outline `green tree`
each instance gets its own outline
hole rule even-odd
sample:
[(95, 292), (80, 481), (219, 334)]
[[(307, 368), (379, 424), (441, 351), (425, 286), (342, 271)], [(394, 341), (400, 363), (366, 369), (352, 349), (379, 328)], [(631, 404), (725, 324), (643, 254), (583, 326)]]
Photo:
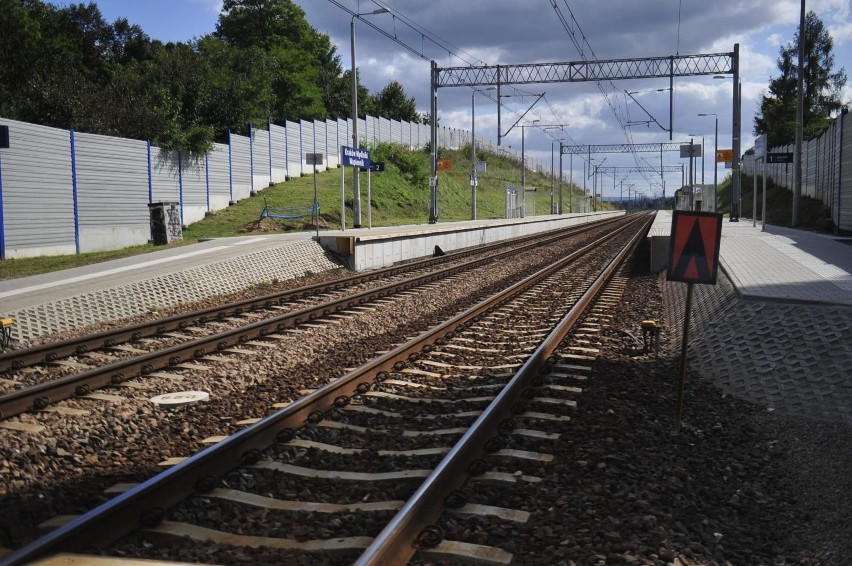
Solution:
[(395, 120), (415, 122), (419, 121), (420, 117), (416, 109), (416, 104), (413, 98), (407, 98), (402, 85), (396, 80), (392, 81), (374, 97), (374, 107), (377, 114), (382, 117)]
[(329, 116), (325, 100), (331, 99), (326, 82), (331, 77), (339, 77), (342, 69), (336, 50), (327, 35), (318, 32), (307, 23), (304, 11), (290, 0), (225, 0), (214, 35), (230, 46), (240, 49), (259, 49), (269, 55), (267, 64), (275, 73), (271, 85), (276, 99), (270, 116), (273, 120), (323, 118)]
[[(846, 74), (843, 68), (833, 72), (834, 63), (833, 40), (822, 22), (813, 11), (807, 13), (804, 26), (805, 44), (804, 75), (804, 138), (809, 139), (815, 137), (827, 128), (834, 114), (841, 109), (840, 91), (846, 80)], [(759, 114), (755, 116), (754, 131), (756, 135), (767, 134), (770, 144), (775, 145), (792, 143), (795, 139), (797, 92), (799, 35), (797, 31), (793, 42), (781, 47), (778, 62), (780, 75), (769, 83), (769, 93), (762, 96)]]

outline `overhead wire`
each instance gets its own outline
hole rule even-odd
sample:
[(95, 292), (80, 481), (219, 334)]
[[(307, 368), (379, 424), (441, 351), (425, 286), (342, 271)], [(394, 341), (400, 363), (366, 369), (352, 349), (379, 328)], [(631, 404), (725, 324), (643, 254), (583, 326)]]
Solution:
[[(586, 51), (591, 55), (591, 59), (597, 62), (598, 58), (567, 1), (563, 1), (571, 20), (563, 13), (558, 0), (549, 0), (558, 17), (583, 61), (589, 61)], [(633, 135), (628, 125), (629, 121), (629, 108), (625, 101), (623, 110), (620, 104), (613, 102), (607, 89), (599, 79), (595, 82), (604, 99), (617, 121), (627, 142), (633, 144)], [(611, 80), (607, 80), (610, 89), (620, 91)], [(638, 165), (639, 161), (636, 153), (632, 152), (634, 162)], [(580, 39), (576, 37), (579, 32)], [(647, 179), (643, 173), (643, 178)]]

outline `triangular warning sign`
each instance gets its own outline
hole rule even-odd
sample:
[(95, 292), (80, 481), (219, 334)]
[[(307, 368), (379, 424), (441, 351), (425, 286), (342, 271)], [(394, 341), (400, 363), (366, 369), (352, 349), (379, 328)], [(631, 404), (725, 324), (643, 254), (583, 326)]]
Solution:
[(719, 247), (721, 237), (722, 215), (717, 213), (674, 211), (670, 244), (669, 262), (666, 280), (693, 283), (716, 284)]

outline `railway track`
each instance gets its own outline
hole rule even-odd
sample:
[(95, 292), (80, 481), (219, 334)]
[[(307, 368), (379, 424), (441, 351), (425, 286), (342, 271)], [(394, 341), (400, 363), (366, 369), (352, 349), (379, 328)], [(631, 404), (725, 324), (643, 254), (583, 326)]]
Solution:
[[(536, 484), (536, 470), (548, 463), (547, 445), (582, 391), (584, 373), (595, 352), (590, 343), (600, 320), (578, 327), (578, 322), (648, 225), (636, 219), (598, 245), (590, 245), (351, 371), (150, 480), (127, 491), (7, 558), (10, 564), (22, 564), (46, 554), (106, 546), (123, 537), (109, 553), (163, 558), (170, 555), (192, 560), (193, 552), (209, 552), (211, 540), (223, 559), (230, 552), (241, 552), (253, 562), (312, 561), (318, 553), (330, 562), (358, 560), (360, 564), (388, 564), (408, 561), (417, 549), (450, 560), (473, 556), (499, 563), (512, 558), (504, 549), (465, 541), (449, 542), (444, 537), (459, 516), (495, 516), (503, 522), (522, 521), (525, 513), (496, 504), (512, 498), (500, 490)], [(486, 503), (467, 501), (476, 485), (485, 485)], [(150, 546), (149, 537), (176, 537), (185, 543)], [(243, 524), (239, 531), (224, 535), (226, 525)], [(124, 536), (135, 527), (147, 530)], [(222, 550), (233, 544), (242, 550)], [(180, 504), (188, 493), (197, 494)], [(445, 507), (457, 509), (444, 515)]]
[[(274, 335), (330, 315), (338, 315), (352, 308), (362, 308), (372, 302), (471, 271), (481, 266), (580, 235), (593, 237), (625, 221), (608, 221), (589, 227), (561, 230), (551, 235), (525, 238), (506, 249), (505, 245), (497, 244), (351, 277), (173, 316), (162, 320), (146, 322), (23, 350), (7, 352), (0, 357), (0, 366), (10, 378), (5, 383), (20, 383), (19, 388), (0, 394), (0, 420), (34, 409), (42, 410), (59, 400), (88, 395), (105, 386), (118, 385), (140, 375), (149, 375), (165, 368), (186, 366), (200, 360), (208, 361), (270, 335)], [(54, 365), (55, 370), (35, 368), (36, 364)]]

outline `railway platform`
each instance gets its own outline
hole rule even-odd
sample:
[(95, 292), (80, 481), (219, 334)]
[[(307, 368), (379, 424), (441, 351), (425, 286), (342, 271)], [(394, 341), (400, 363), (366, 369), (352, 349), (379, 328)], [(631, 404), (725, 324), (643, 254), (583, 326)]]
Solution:
[[(702, 378), (711, 381), (725, 393), (757, 403), (767, 409), (818, 420), (852, 424), (852, 381), (848, 369), (852, 364), (852, 239), (767, 225), (765, 231), (750, 220), (742, 219), (737, 223), (725, 221), (722, 228), (719, 281), (716, 286), (695, 285), (689, 351), (690, 368)], [(685, 284), (663, 282), (669, 332), (679, 333), (685, 306)], [(658, 216), (649, 234), (651, 245), (667, 249), (672, 215), (668, 213)]]
[(217, 238), (197, 243), (62, 271), (22, 278), (0, 280), (0, 316), (14, 319), (16, 324), (9, 328), (11, 340), (23, 344), (37, 337), (71, 330), (105, 321), (122, 319), (151, 313), (214, 296), (230, 294), (277, 280), (285, 280), (347, 266), (355, 270), (374, 269), (433, 254), (436, 246), (446, 252), (462, 248), (574, 225), (623, 214), (619, 212), (535, 216), (522, 219), (499, 219), (375, 228), (319, 231), (319, 243), (314, 232), (250, 235), (228, 238)]

